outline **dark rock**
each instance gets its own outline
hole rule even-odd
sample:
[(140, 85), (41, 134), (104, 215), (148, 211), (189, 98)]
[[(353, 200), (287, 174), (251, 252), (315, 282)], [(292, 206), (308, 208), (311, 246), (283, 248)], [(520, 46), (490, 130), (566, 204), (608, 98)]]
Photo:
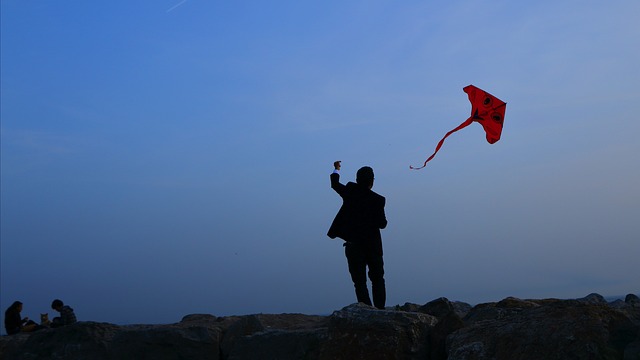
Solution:
[(534, 308), (559, 302), (560, 300), (554, 299), (532, 300), (524, 300), (513, 297), (508, 297), (499, 302), (480, 304), (472, 308), (467, 314), (464, 320), (467, 325), (482, 321), (493, 320), (505, 320), (520, 313), (524, 310)]
[[(478, 316), (487, 311), (473, 309), (469, 317), (477, 319), (469, 325), (455, 332), (447, 339), (448, 360), (467, 359), (523, 359), (623, 359), (626, 347), (637, 337), (638, 327), (625, 314), (607, 306), (602, 306), (600, 301), (554, 301), (535, 306), (529, 301), (510, 300), (501, 302), (507, 307), (501, 307), (495, 304), (483, 307), (495, 310), (493, 314), (498, 314), (503, 316)], [(498, 310), (507, 310), (502, 313)]]
[(419, 308), (419, 311), (436, 317), (438, 321), (429, 334), (429, 346), (431, 359), (446, 359), (446, 340), (449, 334), (465, 326), (462, 318), (468, 313), (471, 308), (469, 304), (451, 302), (446, 298), (442, 297), (431, 301)]
[(320, 342), (326, 336), (328, 321), (327, 316), (317, 316), (297, 314), (289, 314), (271, 315), (260, 314), (244, 316), (230, 326), (225, 333), (224, 339), (221, 345), (221, 352), (224, 359), (250, 359), (254, 358), (267, 359), (278, 359), (287, 358), (287, 354), (292, 356), (296, 354), (300, 356), (291, 358), (308, 358), (309, 354), (316, 352)]
[(419, 308), (418, 311), (434, 316), (438, 318), (448, 315), (453, 311), (458, 317), (463, 318), (468, 314), (472, 307), (468, 304), (463, 302), (450, 302), (446, 297), (442, 297), (431, 301)]
[(609, 306), (616, 309), (623, 309), (628, 307), (629, 306), (628, 304), (623, 301), (625, 300), (617, 299), (619, 300), (614, 300), (616, 301), (609, 302)]
[(106, 323), (88, 322), (82, 322), (55, 329), (48, 329), (40, 330), (30, 334), (24, 343), (19, 347), (3, 353), (3, 359), (22, 359), (26, 360), (47, 359), (66, 359), (89, 358), (105, 359), (109, 358), (108, 344), (116, 334), (118, 326)]
[(144, 329), (135, 327), (123, 327), (111, 341), (110, 347), (111, 359), (125, 359), (199, 359), (216, 360), (220, 359), (219, 349), (222, 338), (222, 328), (211, 326), (185, 326), (180, 324), (176, 326), (155, 326)]
[(460, 316), (454, 311), (452, 311), (447, 314), (439, 318), (438, 317), (438, 322), (429, 334), (429, 344), (431, 359), (447, 359), (446, 345), (446, 341), (449, 335), (465, 326), (464, 322)]
[(486, 303), (474, 306), (464, 319), (466, 325), (470, 325), (479, 322), (483, 321), (504, 320), (520, 312), (522, 310), (518, 308), (505, 308), (496, 306), (498, 303)]
[(594, 293), (592, 293), (583, 298), (579, 299), (578, 300), (578, 301), (591, 304), (599, 304), (604, 305), (608, 304), (605, 298), (601, 295)]
[(421, 306), (416, 304), (410, 303), (409, 304), (408, 302), (401, 306), (396, 306), (395, 309), (396, 311), (415, 312), (419, 312), (419, 310)]
[(509, 297), (502, 300), (496, 304), (496, 307), (506, 309), (515, 309), (519, 311), (523, 309), (534, 308), (541, 305), (533, 301), (526, 300), (522, 300), (518, 298), (513, 297)]
[(253, 335), (255, 333), (263, 331), (265, 328), (257, 314), (243, 317), (229, 327), (225, 332), (225, 336), (221, 345), (221, 353), (223, 358), (228, 358), (233, 350), (233, 348), (238, 341), (241, 338)]
[(439, 318), (447, 315), (454, 310), (453, 305), (447, 298), (443, 297), (431, 301), (421, 307), (419, 311)]
[(191, 314), (183, 317), (180, 323), (193, 323), (208, 324), (217, 321), (218, 318), (216, 316), (209, 314)]
[(625, 303), (629, 304), (630, 305), (640, 306), (640, 299), (637, 295), (633, 294), (627, 294), (625, 298)]
[[(0, 337), (0, 359), (9, 359), (9, 354), (18, 354), (22, 351), (22, 346), (23, 348), (25, 342), (29, 339), (32, 334), (22, 333), (18, 334), (5, 336)], [(13, 358), (18, 358), (17, 355), (14, 355)]]
[(159, 359), (219, 359), (219, 344), (222, 329), (213, 323), (192, 325), (180, 323), (171, 325), (141, 325), (119, 326), (107, 323), (85, 322), (79, 322), (75, 324), (59, 328), (42, 330), (29, 334), (20, 334), (20, 338), (26, 335), (27, 339), (20, 346), (3, 349), (1, 358), (9, 360), (14, 359), (36, 360), (43, 359)]
[(623, 360), (636, 360), (640, 359), (640, 332), (639, 330), (638, 335), (634, 341), (630, 343), (625, 347)]
[(273, 359), (320, 359), (321, 348), (328, 338), (328, 333), (326, 328), (321, 328), (317, 329), (297, 330), (290, 330), (274, 329), (258, 332), (248, 336), (241, 337), (236, 340), (228, 357), (224, 358), (229, 360), (252, 359), (262, 359), (266, 360)]
[(427, 314), (387, 310), (379, 310), (364, 304), (354, 304), (333, 313), (330, 318), (329, 325), (329, 337), (321, 349), (320, 359), (424, 359), (428, 357), (428, 330), (437, 323), (436, 318)]
[(454, 310), (454, 312), (458, 317), (463, 318), (467, 316), (470, 311), (471, 311), (472, 307), (470, 304), (463, 302), (457, 301), (453, 301), (455, 302), (452, 302)]

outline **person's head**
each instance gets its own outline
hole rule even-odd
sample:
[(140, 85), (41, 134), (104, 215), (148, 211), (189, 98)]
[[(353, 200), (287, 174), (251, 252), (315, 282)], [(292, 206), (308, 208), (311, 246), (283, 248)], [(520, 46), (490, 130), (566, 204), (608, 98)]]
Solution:
[(64, 305), (64, 304), (61, 300), (57, 299), (56, 299), (52, 302), (51, 307), (53, 309), (59, 311)]
[(364, 166), (357, 171), (356, 177), (356, 181), (357, 183), (366, 187), (370, 189), (372, 188), (374, 180), (374, 173), (372, 168), (368, 166)]
[(9, 309), (14, 310), (18, 312), (21, 312), (23, 307), (23, 303), (19, 301), (15, 301), (9, 308)]

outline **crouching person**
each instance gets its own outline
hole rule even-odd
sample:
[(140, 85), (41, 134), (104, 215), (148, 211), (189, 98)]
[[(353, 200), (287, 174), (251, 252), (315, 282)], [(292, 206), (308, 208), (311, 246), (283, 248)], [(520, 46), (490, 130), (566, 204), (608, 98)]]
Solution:
[(64, 326), (72, 324), (78, 321), (77, 320), (75, 314), (73, 310), (69, 305), (65, 305), (61, 300), (57, 299), (52, 302), (51, 308), (56, 311), (60, 312), (60, 316), (53, 319), (51, 323), (52, 328)]

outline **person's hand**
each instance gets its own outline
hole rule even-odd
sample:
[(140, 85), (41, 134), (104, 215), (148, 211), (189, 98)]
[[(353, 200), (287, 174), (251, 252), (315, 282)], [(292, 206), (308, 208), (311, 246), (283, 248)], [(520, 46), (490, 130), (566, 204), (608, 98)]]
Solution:
[(335, 160), (334, 165), (335, 170), (340, 170), (341, 166), (341, 161), (336, 161)]

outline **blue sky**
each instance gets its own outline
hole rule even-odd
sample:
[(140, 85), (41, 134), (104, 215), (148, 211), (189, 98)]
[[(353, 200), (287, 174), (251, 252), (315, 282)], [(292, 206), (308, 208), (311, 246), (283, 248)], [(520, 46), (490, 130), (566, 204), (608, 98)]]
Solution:
[[(582, 297), (592, 292), (617, 296), (640, 291), (636, 262), (640, 251), (640, 160), (639, 123), (640, 3), (636, 1), (399, 1), (163, 1), (59, 2), (6, 0), (1, 4), (1, 187), (0, 302), (3, 312), (15, 299), (24, 302), (23, 316), (35, 318), (57, 297), (74, 307), (79, 319), (120, 323), (172, 323), (188, 313), (235, 314), (297, 312), (323, 315), (356, 301), (340, 242), (324, 235), (341, 202), (328, 185), (333, 160), (343, 160), (343, 181), (354, 180), (356, 169), (367, 164), (377, 172), (374, 190), (387, 197), (388, 228), (383, 231), (388, 304), (424, 303), (441, 296), (474, 304), (506, 298)], [(443, 135), (469, 117), (470, 105), (462, 87), (473, 84), (508, 102), (502, 140), (489, 146), (478, 123), (450, 136), (434, 160), (422, 171), (410, 171), (408, 165), (421, 165)]]

